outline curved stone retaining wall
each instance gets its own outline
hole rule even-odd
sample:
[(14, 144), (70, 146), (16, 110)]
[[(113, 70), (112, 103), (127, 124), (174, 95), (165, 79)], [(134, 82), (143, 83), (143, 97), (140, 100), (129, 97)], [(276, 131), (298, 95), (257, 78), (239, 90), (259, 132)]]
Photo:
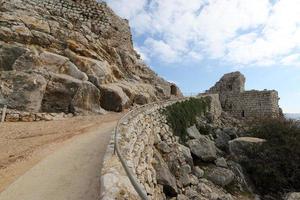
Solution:
[[(154, 144), (160, 135), (159, 133), (170, 132), (170, 127), (166, 123), (165, 117), (161, 115), (159, 111), (160, 109), (178, 101), (170, 101), (168, 102), (151, 104), (137, 109), (125, 118), (121, 120), (119, 127), (117, 127), (119, 132), (118, 137), (118, 144), (121, 152), (129, 167), (140, 182), (142, 187), (148, 194), (150, 199), (162, 199), (163, 192), (157, 183), (156, 177), (156, 173), (152, 165)], [(107, 149), (102, 170), (101, 185), (101, 199), (105, 200), (118, 199), (140, 199), (138, 195), (135, 191), (121, 164), (116, 155), (114, 155), (114, 133), (113, 135), (110, 144)]]
[[(156, 103), (141, 107), (135, 110), (121, 120), (118, 128), (118, 145), (123, 158), (134, 175), (138, 180), (142, 188), (148, 195), (148, 199), (165, 199), (165, 195), (163, 190), (163, 186), (158, 183), (156, 171), (154, 168), (155, 159), (156, 146), (162, 141), (170, 146), (178, 145), (172, 150), (175, 157), (184, 157), (183, 148), (182, 151), (179, 142), (179, 138), (173, 135), (171, 128), (167, 125), (165, 116), (160, 113), (160, 109), (179, 101), (185, 100), (186, 99), (181, 99), (160, 103)], [(101, 199), (105, 200), (120, 199), (140, 199), (130, 182), (118, 158), (114, 153), (114, 137), (113, 135), (105, 157), (102, 170), (101, 187)], [(177, 190), (176, 180), (170, 183), (174, 190)], [(217, 105), (212, 102), (211, 110), (215, 111), (216, 109), (213, 105)], [(180, 165), (186, 165), (186, 160), (182, 160)]]

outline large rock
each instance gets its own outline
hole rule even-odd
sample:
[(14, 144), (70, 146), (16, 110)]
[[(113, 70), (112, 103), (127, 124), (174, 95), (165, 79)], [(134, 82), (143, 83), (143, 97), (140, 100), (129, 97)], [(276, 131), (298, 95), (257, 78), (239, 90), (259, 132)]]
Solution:
[(290, 193), (286, 195), (285, 200), (300, 200), (300, 193), (298, 192), (299, 193), (295, 192), (292, 192), (294, 193)]
[(44, 95), (47, 83), (43, 76), (32, 73), (16, 72), (12, 71), (6, 72), (1, 72), (0, 77), (0, 105), (7, 105), (9, 109), (26, 110), (32, 112), (36, 112), (40, 111), (41, 105), (42, 100)]
[(189, 137), (189, 138), (194, 139), (200, 139), (201, 137), (201, 135), (196, 126), (195, 125), (193, 126), (186, 129), (188, 130), (186, 130)]
[(100, 101), (101, 97), (100, 92), (94, 85), (89, 82), (83, 82), (73, 78), (69, 76), (63, 75), (52, 74), (51, 81), (48, 82), (45, 94), (43, 99), (42, 106), (42, 111), (47, 112), (61, 112), (68, 113), (87, 112), (102, 113), (103, 111), (100, 105)]
[(38, 57), (41, 63), (41, 67), (47, 69), (47, 71), (51, 71), (55, 73), (61, 74), (65, 74), (70, 76), (76, 79), (82, 80), (83, 81), (87, 81), (88, 79), (87, 75), (83, 72), (78, 69), (77, 66), (70, 61), (69, 58), (53, 53), (45, 51), (44, 51)]
[(224, 187), (231, 183), (234, 179), (234, 174), (231, 170), (219, 167), (215, 167), (217, 168), (214, 168), (208, 172), (207, 178), (214, 183), (223, 187)]
[(13, 70), (13, 65), (18, 58), (26, 52), (26, 49), (22, 47), (15, 45), (9, 45), (4, 43), (0, 43), (0, 71), (8, 71)]
[(122, 111), (129, 106), (129, 101), (130, 99), (128, 97), (121, 88), (116, 85), (110, 84), (108, 85), (103, 85), (100, 87), (101, 95), (101, 106), (105, 109), (111, 111), (121, 112)]
[(257, 151), (259, 146), (260, 146), (267, 141), (266, 140), (258, 138), (248, 137), (240, 137), (229, 142), (229, 147), (230, 153), (234, 156), (237, 161), (241, 161), (247, 159), (248, 155), (252, 155)]
[(163, 185), (164, 193), (168, 196), (176, 196), (178, 191), (176, 183), (176, 179), (170, 171), (167, 164), (166, 164), (164, 160), (160, 154), (156, 149), (154, 152), (154, 159), (153, 166), (156, 172), (156, 177), (158, 184)]
[(89, 79), (92, 83), (98, 87), (100, 87), (101, 84), (105, 84), (114, 82), (116, 80), (114, 77), (113, 70), (112, 72), (113, 67), (108, 64), (107, 62), (81, 56), (75, 54), (69, 51), (67, 51), (68, 54), (71, 59), (71, 60), (80, 70), (88, 75)]
[(227, 152), (229, 151), (229, 142), (231, 139), (231, 137), (225, 132), (219, 129), (217, 129), (217, 131), (215, 133), (216, 136), (215, 143), (218, 148)]
[(187, 144), (190, 148), (191, 152), (199, 158), (203, 160), (204, 161), (209, 162), (214, 161), (217, 157), (216, 152), (216, 148), (214, 142), (213, 142), (204, 136), (200, 136), (202, 137), (198, 139), (189, 140), (187, 143)]
[(187, 147), (183, 145), (179, 144), (178, 148), (179, 150), (183, 155), (187, 163), (192, 167), (193, 167), (194, 163), (193, 165), (193, 160), (190, 149)]

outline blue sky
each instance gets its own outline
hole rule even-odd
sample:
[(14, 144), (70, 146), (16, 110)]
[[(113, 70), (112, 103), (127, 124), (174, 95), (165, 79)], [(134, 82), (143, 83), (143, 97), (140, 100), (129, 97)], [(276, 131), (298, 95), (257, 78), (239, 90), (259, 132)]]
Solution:
[(160, 75), (169, 81), (175, 82), (185, 94), (198, 93), (210, 88), (225, 72), (240, 71), (246, 76), (246, 89), (277, 89), (280, 96), (280, 104), (284, 112), (295, 113), (300, 113), (300, 0), (184, 0), (107, 0), (107, 2), (118, 15), (129, 20), (132, 29), (135, 48), (142, 56), (146, 63)]

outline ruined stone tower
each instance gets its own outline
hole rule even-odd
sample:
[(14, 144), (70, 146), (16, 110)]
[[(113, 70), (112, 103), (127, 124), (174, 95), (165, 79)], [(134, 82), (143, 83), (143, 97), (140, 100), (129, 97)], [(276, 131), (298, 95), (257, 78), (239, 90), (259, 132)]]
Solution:
[(239, 72), (235, 72), (226, 74), (211, 88), (206, 93), (219, 94), (221, 105), (223, 110), (229, 113), (233, 116), (239, 118), (254, 118), (275, 117), (279, 117), (281, 113), (281, 109), (279, 108), (278, 101), (279, 101), (278, 92), (274, 90), (270, 90), (258, 91), (257, 90), (245, 91), (245, 79), (244, 75)]

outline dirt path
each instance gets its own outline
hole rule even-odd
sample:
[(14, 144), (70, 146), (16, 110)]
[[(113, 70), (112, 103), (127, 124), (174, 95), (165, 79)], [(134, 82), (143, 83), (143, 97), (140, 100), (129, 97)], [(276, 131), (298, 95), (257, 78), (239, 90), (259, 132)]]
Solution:
[[(104, 116), (99, 117), (72, 119), (62, 122), (53, 122), (37, 124), (33, 124), (33, 126), (44, 126), (44, 130), (40, 130), (38, 134), (28, 133), (26, 138), (31, 139), (23, 144), (27, 147), (20, 147), (14, 150), (1, 146), (1, 149), (6, 149), (5, 153), (9, 156), (12, 152), (22, 158), (17, 159), (13, 162), (7, 162), (3, 152), (1, 161), (5, 166), (0, 171), (0, 175), (9, 181), (2, 181), (2, 188), (23, 172), (27, 171), (0, 194), (0, 200), (21, 200), (25, 199), (32, 200), (77, 200), (81, 199), (90, 200), (96, 200), (99, 193), (100, 173), (102, 158), (114, 127), (121, 114), (102, 117)], [(8, 130), (11, 128), (2, 126), (0, 129), (0, 135), (4, 144), (12, 144), (16, 147), (19, 141), (15, 138), (5, 142), (3, 135), (12, 136), (14, 132), (4, 134), (3, 130)], [(50, 134), (53, 138), (49, 138), (48, 129), (55, 132), (55, 127), (59, 126), (63, 124), (56, 133)], [(29, 128), (25, 129), (21, 131), (17, 138), (24, 137), (24, 131)], [(4, 173), (9, 171), (9, 176)], [(47, 156), (44, 160), (42, 156)], [(17, 130), (15, 126), (13, 130)], [(14, 174), (16, 176), (11, 178)], [(35, 166), (30, 169), (34, 164)]]

